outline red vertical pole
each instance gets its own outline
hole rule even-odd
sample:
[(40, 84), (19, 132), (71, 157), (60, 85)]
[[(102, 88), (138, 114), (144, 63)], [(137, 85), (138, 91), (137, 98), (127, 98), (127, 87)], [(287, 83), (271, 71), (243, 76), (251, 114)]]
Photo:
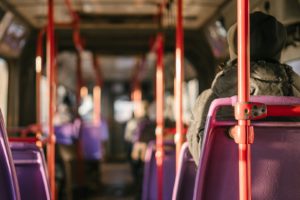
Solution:
[(56, 195), (55, 194), (55, 139), (53, 123), (54, 111), (55, 106), (53, 102), (55, 102), (54, 100), (55, 96), (54, 91), (55, 87), (54, 72), (55, 63), (54, 65), (54, 24), (54, 9), (53, 0), (48, 0), (48, 14), (47, 37), (47, 72), (49, 91), (49, 114), (48, 121), (49, 141), (47, 147), (47, 157), (49, 174), (50, 184), (51, 195), (52, 199), (55, 199)]
[[(41, 88), (40, 87), (41, 77), (43, 58), (42, 60), (43, 54), (43, 37), (45, 33), (45, 29), (41, 29), (38, 35), (37, 42), (36, 61), (36, 65), (35, 69), (36, 73), (36, 123), (39, 127), (41, 124), (41, 117), (40, 96), (40, 92)], [(41, 139), (41, 133), (39, 130), (36, 135), (37, 138), (40, 139)], [(42, 145), (40, 141), (38, 140), (37, 145), (37, 146), (42, 147)]]
[(95, 125), (99, 125), (99, 122), (101, 122), (101, 94), (102, 80), (100, 66), (97, 57), (97, 56), (94, 52), (93, 57), (93, 65), (96, 76), (96, 84), (93, 89), (93, 96), (94, 108), (93, 117), (93, 121)]
[[(77, 117), (79, 117), (80, 116), (78, 110), (79, 112), (79, 109), (81, 101), (81, 90), (83, 83), (82, 74), (82, 70), (81, 65), (82, 59), (81, 55), (82, 51), (81, 49), (79, 50), (77, 50), (77, 69), (76, 73), (77, 77), (77, 86), (76, 97), (77, 107), (76, 111), (77, 113)], [(80, 139), (77, 143), (76, 150), (78, 162), (77, 175), (79, 185), (80, 184), (84, 184), (85, 179), (84, 176), (84, 170), (82, 148), (82, 144)], [(75, 45), (77, 45), (76, 42)], [(81, 137), (81, 136), (82, 135), (78, 136)]]
[(131, 98), (134, 103), (134, 115), (137, 116), (138, 116), (141, 110), (142, 109), (140, 103), (141, 105), (142, 99), (142, 94), (140, 80), (140, 72), (143, 64), (143, 60), (142, 62), (139, 58), (139, 60), (137, 60), (134, 73), (133, 74), (132, 80), (132, 85)]
[(156, 40), (157, 47), (156, 51), (157, 55), (156, 76), (156, 115), (157, 113), (156, 120), (156, 152), (157, 174), (157, 190), (158, 200), (162, 200), (163, 196), (163, 165), (164, 151), (163, 143), (164, 121), (164, 112), (163, 114), (164, 108), (164, 75), (163, 54), (163, 37), (162, 33), (159, 33), (157, 37), (157, 42)]
[(135, 116), (138, 116), (142, 108), (141, 106), (142, 98), (142, 93), (139, 81), (136, 81), (133, 86), (132, 94), (130, 95), (132, 95), (132, 99), (134, 103), (134, 112)]
[(78, 111), (80, 106), (81, 100), (81, 88), (83, 84), (82, 78), (81, 61), (81, 51), (78, 51), (77, 54), (77, 58), (76, 75), (77, 80), (76, 91), (76, 99), (77, 107), (77, 111), (76, 111), (78, 116), (79, 116)]
[[(250, 51), (249, 42), (249, 0), (238, 0), (237, 8), (238, 26), (237, 24), (238, 30), (238, 104), (245, 104), (249, 101), (250, 97), (249, 86), (250, 74), (249, 55)], [(238, 126), (237, 133), (239, 136), (239, 138), (244, 138), (244, 140), (239, 142), (238, 146), (239, 152), (239, 188), (240, 200), (251, 200), (251, 148), (249, 139), (251, 132), (250, 120), (238, 118)], [(235, 111), (238, 112), (241, 117), (246, 110), (239, 109)]]
[(183, 30), (182, 5), (182, 0), (177, 0), (177, 13), (176, 34), (176, 50), (175, 54), (176, 62), (175, 85), (175, 92), (174, 90), (175, 96), (175, 100), (176, 130), (175, 140), (176, 146), (176, 169), (178, 169), (178, 163), (180, 151), (182, 145), (184, 141), (183, 130), (183, 125), (182, 114), (183, 116), (182, 107), (182, 101), (183, 97), (182, 90), (182, 85), (184, 74), (183, 66), (184, 64), (184, 52), (183, 37), (184, 39)]

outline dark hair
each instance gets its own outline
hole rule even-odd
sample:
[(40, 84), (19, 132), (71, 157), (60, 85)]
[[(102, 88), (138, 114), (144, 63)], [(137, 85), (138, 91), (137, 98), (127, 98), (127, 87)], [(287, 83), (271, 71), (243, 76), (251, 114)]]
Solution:
[[(287, 36), (286, 30), (284, 26), (272, 16), (261, 12), (255, 12), (250, 14), (250, 54), (251, 60), (274, 60), (279, 61), (281, 53), (284, 47), (286, 42)], [(235, 24), (231, 29), (233, 28), (233, 30), (229, 30), (228, 37), (228, 42), (230, 46), (234, 53), (237, 53), (237, 29)]]

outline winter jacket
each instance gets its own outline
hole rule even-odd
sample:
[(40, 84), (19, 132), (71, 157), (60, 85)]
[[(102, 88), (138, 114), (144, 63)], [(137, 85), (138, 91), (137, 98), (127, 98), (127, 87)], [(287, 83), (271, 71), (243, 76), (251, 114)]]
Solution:
[[(210, 88), (202, 92), (200, 96), (197, 99), (193, 110), (191, 122), (187, 134), (187, 139), (190, 151), (197, 165), (200, 157), (200, 151), (205, 127), (205, 123), (211, 102), (215, 99), (237, 95), (237, 70), (236, 61), (233, 61), (221, 66), (222, 70), (217, 74)], [(278, 63), (278, 62), (257, 61), (255, 62), (251, 62), (250, 67), (250, 94), (255, 95), (289, 96), (300, 96), (300, 77), (292, 70), (290, 66)], [(232, 116), (232, 113), (228, 113), (229, 111), (225, 109), (221, 114), (223, 117)]]

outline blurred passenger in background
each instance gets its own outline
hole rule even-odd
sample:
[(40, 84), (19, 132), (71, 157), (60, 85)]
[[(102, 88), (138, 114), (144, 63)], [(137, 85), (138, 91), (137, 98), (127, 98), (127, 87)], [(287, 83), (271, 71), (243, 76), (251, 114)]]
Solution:
[(58, 186), (59, 196), (60, 199), (65, 199), (69, 200), (73, 199), (72, 190), (73, 181), (72, 177), (71, 162), (75, 160), (76, 158), (75, 144), (74, 143), (78, 136), (78, 131), (75, 131), (73, 124), (73, 119), (74, 121), (75, 116), (72, 109), (73, 105), (67, 91), (65, 91), (61, 100), (58, 101), (57, 109), (54, 118), (56, 141), (57, 156), (56, 157), (56, 178)]
[(141, 199), (142, 185), (144, 165), (144, 162), (147, 146), (150, 141), (155, 139), (155, 131), (156, 125), (155, 116), (155, 103), (151, 103), (149, 106), (147, 101), (143, 101), (139, 106), (138, 113), (139, 118), (132, 136), (132, 140), (133, 144), (131, 155), (132, 166), (132, 170), (135, 182), (135, 187), (137, 191), (136, 199)]
[(79, 113), (83, 122), (81, 124), (79, 138), (82, 152), (84, 161), (85, 175), (85, 183), (87, 187), (90, 191), (95, 192), (100, 189), (101, 181), (101, 164), (105, 157), (105, 144), (109, 137), (109, 131), (108, 127), (107, 122), (103, 117), (100, 117), (100, 121), (96, 122), (93, 121), (93, 97), (89, 94), (83, 97), (81, 106), (79, 108)]
[(134, 144), (136, 141), (136, 137), (138, 125), (142, 119), (143, 120), (145, 118), (146, 112), (147, 102), (141, 102), (134, 105), (134, 107), (133, 118), (128, 121), (125, 128), (125, 132), (124, 137), (125, 141), (127, 144), (127, 157), (130, 163), (131, 167), (132, 174), (136, 179), (136, 162), (133, 160), (131, 156)]

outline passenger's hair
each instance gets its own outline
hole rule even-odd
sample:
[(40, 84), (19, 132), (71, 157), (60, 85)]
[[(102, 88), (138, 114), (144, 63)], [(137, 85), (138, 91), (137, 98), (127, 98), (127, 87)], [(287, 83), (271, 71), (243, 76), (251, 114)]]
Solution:
[[(280, 60), (281, 52), (284, 47), (286, 42), (287, 36), (286, 30), (284, 26), (272, 16), (261, 12), (255, 12), (250, 14), (250, 54), (251, 60), (271, 60), (278, 61)], [(227, 38), (228, 40), (229, 48), (232, 60), (236, 58), (237, 52), (237, 24), (235, 24), (229, 29)]]

